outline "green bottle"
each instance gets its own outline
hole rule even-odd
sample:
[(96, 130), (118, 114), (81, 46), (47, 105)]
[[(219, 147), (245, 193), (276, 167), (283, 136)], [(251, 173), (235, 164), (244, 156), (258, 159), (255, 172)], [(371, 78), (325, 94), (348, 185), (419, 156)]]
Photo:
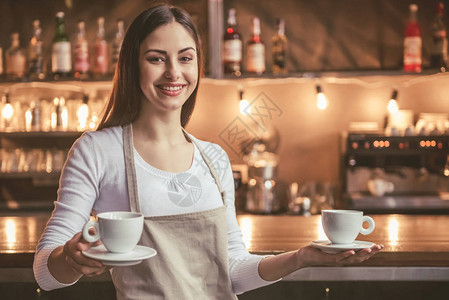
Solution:
[(71, 53), (71, 45), (65, 31), (64, 16), (64, 12), (58, 12), (56, 15), (56, 32), (55, 36), (53, 40), (51, 61), (52, 65), (52, 73), (54, 78), (58, 79), (61, 77), (67, 77), (71, 75), (72, 68)]

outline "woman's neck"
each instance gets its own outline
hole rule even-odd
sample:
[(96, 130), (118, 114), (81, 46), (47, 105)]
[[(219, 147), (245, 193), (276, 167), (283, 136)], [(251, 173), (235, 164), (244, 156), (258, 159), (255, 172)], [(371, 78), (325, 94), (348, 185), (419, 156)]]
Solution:
[(133, 134), (135, 138), (144, 141), (175, 143), (184, 142), (185, 140), (184, 134), (183, 134), (179, 116), (175, 120), (174, 116), (168, 116), (172, 119), (153, 117), (139, 118), (133, 122)]

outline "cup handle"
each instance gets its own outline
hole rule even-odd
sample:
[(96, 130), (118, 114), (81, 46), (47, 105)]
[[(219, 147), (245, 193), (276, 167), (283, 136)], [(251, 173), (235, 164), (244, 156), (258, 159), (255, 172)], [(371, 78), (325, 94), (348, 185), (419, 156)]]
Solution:
[[(97, 221), (95, 220), (90, 220), (84, 225), (82, 234), (84, 239), (88, 242), (95, 242), (99, 240), (100, 238), (99, 226)], [(95, 235), (91, 235), (89, 232), (89, 230), (92, 226), (95, 230)]]
[(362, 220), (362, 226), (363, 224), (364, 222), (368, 222), (369, 223), (369, 227), (365, 229), (363, 226), (362, 227), (362, 230), (361, 228), (360, 233), (364, 235), (368, 235), (368, 234), (372, 233), (375, 227), (375, 223), (373, 219), (371, 217), (367, 216), (363, 216)]

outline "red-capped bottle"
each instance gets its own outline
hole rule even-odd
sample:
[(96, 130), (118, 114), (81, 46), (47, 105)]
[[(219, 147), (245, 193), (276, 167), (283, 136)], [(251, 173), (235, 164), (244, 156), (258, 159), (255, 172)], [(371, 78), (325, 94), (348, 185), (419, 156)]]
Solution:
[(227, 27), (224, 35), (223, 54), (223, 58), (224, 74), (231, 74), (237, 76), (241, 76), (242, 54), (242, 40), (240, 34), (237, 30), (236, 12), (234, 8), (231, 8), (228, 13)]
[(261, 31), (260, 26), (260, 22), (259, 18), (253, 18), (253, 25), (252, 36), (248, 42), (247, 49), (246, 62), (247, 62), (246, 66), (247, 72), (251, 73), (255, 73), (256, 75), (260, 75), (264, 72), (266, 68), (265, 61), (265, 46), (260, 37)]
[(74, 72), (75, 70), (74, 76), (77, 78), (83, 79), (87, 78), (90, 70), (89, 55), (89, 47), (85, 32), (85, 21), (78, 21), (78, 31), (74, 54)]
[(99, 17), (97, 23), (98, 21), (97, 39), (96, 37), (94, 56), (94, 75), (98, 77), (106, 75), (108, 72), (108, 47), (107, 42), (105, 38), (104, 17)]
[(421, 30), (417, 21), (417, 16), (418, 6), (415, 4), (410, 4), (409, 8), (410, 10), (409, 20), (406, 29), (405, 33), (404, 46), (404, 72), (421, 72), (422, 68), (422, 45)]

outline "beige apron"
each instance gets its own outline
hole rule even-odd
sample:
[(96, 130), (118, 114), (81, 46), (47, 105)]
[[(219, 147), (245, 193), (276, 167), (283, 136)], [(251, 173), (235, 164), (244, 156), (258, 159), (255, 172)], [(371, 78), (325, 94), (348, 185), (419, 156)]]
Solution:
[[(191, 139), (197, 147), (210, 170), (220, 191), (224, 205), (218, 208), (199, 212), (165, 216), (145, 217), (143, 233), (139, 244), (155, 248), (158, 253), (155, 257), (148, 259), (137, 265), (128, 267), (114, 267), (111, 271), (112, 279), (116, 288), (118, 299), (170, 299), (179, 300), (190, 299), (194, 300), (231, 299), (238, 299), (232, 291), (228, 263), (228, 254), (226, 208), (224, 195), (219, 178), (210, 161), (196, 141)], [(132, 212), (140, 212), (134, 158), (134, 153), (131, 124), (123, 127), (123, 133), (125, 161), (130, 208)]]

